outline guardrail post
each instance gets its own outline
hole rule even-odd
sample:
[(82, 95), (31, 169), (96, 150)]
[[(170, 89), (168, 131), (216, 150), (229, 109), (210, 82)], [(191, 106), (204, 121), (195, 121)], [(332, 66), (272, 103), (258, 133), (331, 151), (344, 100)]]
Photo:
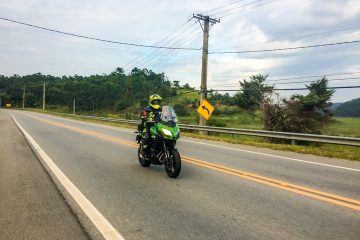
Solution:
[(296, 142), (293, 138), (291, 141), (291, 145), (296, 145)]

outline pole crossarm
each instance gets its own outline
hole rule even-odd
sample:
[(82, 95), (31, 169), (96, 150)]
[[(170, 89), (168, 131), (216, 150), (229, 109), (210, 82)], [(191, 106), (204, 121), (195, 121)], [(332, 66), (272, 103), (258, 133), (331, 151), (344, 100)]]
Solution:
[(193, 18), (195, 18), (199, 20), (205, 21), (207, 20), (211, 23), (213, 24), (218, 23), (220, 23), (220, 19), (212, 18), (211, 18), (208, 16), (207, 16), (200, 14), (193, 14)]

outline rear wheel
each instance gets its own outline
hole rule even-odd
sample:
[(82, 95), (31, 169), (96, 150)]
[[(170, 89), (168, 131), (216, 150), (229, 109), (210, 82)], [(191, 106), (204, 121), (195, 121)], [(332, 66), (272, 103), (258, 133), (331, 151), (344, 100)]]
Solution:
[(141, 144), (138, 149), (138, 156), (139, 162), (142, 167), (149, 167), (151, 163), (149, 162), (151, 161), (146, 160), (140, 156), (140, 150)]
[(181, 168), (181, 158), (179, 152), (178, 153), (177, 149), (173, 149), (170, 153), (170, 158), (168, 162), (166, 163), (165, 164), (165, 168), (167, 175), (171, 178), (175, 178), (180, 174)]

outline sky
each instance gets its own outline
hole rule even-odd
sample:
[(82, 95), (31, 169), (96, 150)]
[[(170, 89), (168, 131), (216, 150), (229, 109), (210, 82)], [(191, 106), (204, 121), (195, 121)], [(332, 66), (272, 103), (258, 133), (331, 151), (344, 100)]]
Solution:
[[(215, 18), (220, 18), (220, 22), (211, 27), (209, 39), (209, 52), (242, 51), (304, 46), (340, 42), (360, 40), (360, 0), (276, 0), (196, 0), (135, 0), (131, 1), (105, 0), (0, 0), (0, 17), (11, 19), (61, 31), (109, 40), (139, 44), (178, 47), (202, 48), (202, 28), (196, 20), (191, 18), (193, 13), (208, 15)], [(201, 63), (201, 51), (153, 49), (99, 42), (32, 28), (0, 20), (0, 75), (25, 75), (39, 72), (56, 76), (71, 75), (80, 75), (109, 74), (118, 67), (123, 67), (128, 73), (134, 67), (146, 68), (158, 73), (164, 72), (170, 81), (179, 80), (181, 84), (188, 83), (197, 89), (200, 85)], [(330, 86), (351, 86), (360, 85), (360, 43), (285, 51), (253, 53), (209, 54), (208, 71), (208, 89), (239, 89), (239, 82), (255, 74), (268, 74), (269, 84), (276, 84), (275, 88), (305, 88), (305, 81), (315, 80), (319, 77), (301, 78), (308, 76), (328, 76)], [(333, 97), (332, 102), (342, 102), (360, 97), (360, 89), (338, 89)], [(288, 97), (295, 93), (307, 93), (303, 91), (280, 91), (281, 96)]]

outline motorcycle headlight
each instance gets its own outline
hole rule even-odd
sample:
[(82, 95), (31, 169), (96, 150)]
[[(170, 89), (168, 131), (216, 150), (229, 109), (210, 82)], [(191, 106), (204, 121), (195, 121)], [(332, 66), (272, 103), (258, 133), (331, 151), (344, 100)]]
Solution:
[(162, 129), (161, 132), (162, 130), (163, 135), (170, 137), (172, 137), (172, 135), (171, 131), (170, 131), (166, 129)]

